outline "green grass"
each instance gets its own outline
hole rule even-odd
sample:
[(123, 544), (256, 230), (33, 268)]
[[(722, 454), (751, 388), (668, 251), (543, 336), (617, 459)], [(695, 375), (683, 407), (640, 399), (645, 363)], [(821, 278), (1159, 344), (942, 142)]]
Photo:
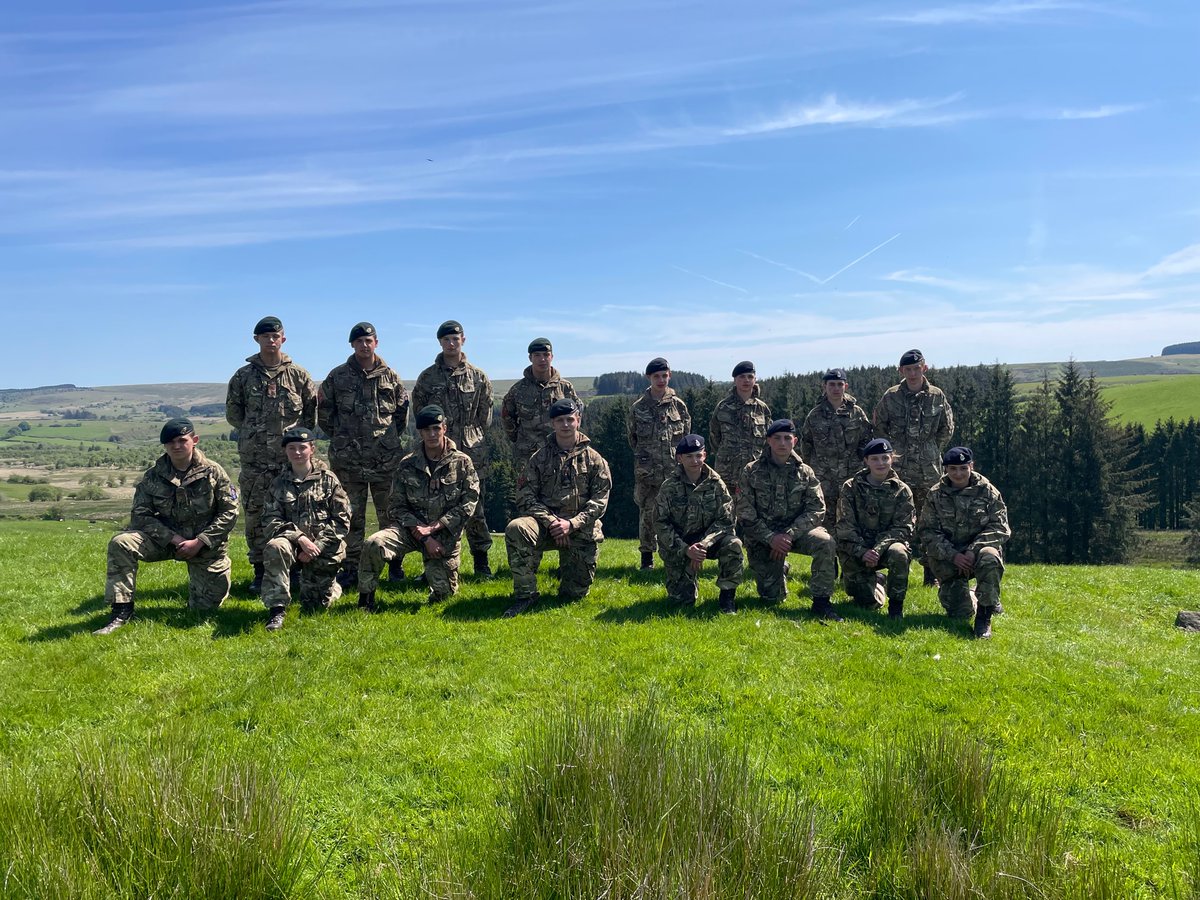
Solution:
[[(292, 611), (279, 635), (265, 633), (263, 607), (243, 592), (250, 573), (239, 545), (234, 551), (235, 596), (211, 618), (187, 613), (184, 568), (171, 562), (147, 566), (139, 579), (138, 619), (107, 640), (88, 634), (107, 618), (102, 596), (106, 525), (6, 521), (0, 527), (0, 673), (6, 688), (0, 754), (28, 780), (67, 778), (83, 746), (142, 743), (171, 723), (186, 722), (197, 750), (232, 759), (251, 755), (295, 784), (293, 799), (313, 835), (304, 870), (317, 878), (320, 897), (397, 896), (421, 875), (420, 861), (450, 844), (475, 845), (494, 829), (498, 810), (508, 808), (530, 730), (570, 704), (619, 710), (640, 709), (653, 694), (669, 728), (703, 733), (733, 754), (747, 751), (756, 776), (835, 818), (860, 816), (880, 747), (897, 734), (938, 732), (943, 726), (977, 739), (1034, 796), (1049, 792), (1066, 804), (1060, 847), (1074, 858), (1113, 857), (1127, 874), (1125, 897), (1163, 897), (1173, 877), (1188, 885), (1179, 847), (1200, 847), (1200, 827), (1184, 801), (1200, 779), (1200, 644), (1172, 626), (1177, 609), (1200, 606), (1200, 572), (1159, 568), (1010, 566), (1005, 579), (1005, 607), (992, 642), (970, 642), (967, 624), (947, 621), (930, 589), (913, 587), (902, 625), (852, 609), (840, 626), (817, 623), (794, 593), (781, 608), (762, 608), (744, 584), (738, 617), (717, 616), (711, 572), (702, 584), (700, 609), (679, 615), (664, 604), (661, 570), (638, 573), (636, 542), (609, 541), (602, 548), (599, 579), (590, 597), (578, 604), (545, 603), (536, 614), (503, 621), (510, 586), (499, 541), (491, 553), (501, 579), (483, 582), (466, 572), (461, 596), (432, 609), (416, 587), (382, 591), (383, 613), (362, 616), (348, 597), (327, 614), (302, 618)], [(552, 598), (555, 582), (544, 570), (542, 591)]]
[(1185, 421), (1190, 417), (1200, 416), (1200, 375), (1191, 374), (1142, 379), (1104, 379), (1104, 398), (1112, 403), (1112, 416), (1123, 423), (1140, 424), (1152, 430), (1157, 421), (1173, 417), (1178, 421)]

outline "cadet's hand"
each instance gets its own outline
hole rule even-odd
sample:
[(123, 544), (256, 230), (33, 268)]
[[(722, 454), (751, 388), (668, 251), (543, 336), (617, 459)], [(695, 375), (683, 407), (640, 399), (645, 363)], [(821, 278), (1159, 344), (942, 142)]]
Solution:
[(562, 518), (555, 518), (552, 522), (549, 528), (550, 533), (558, 547), (564, 548), (569, 546), (571, 527), (569, 520)]
[(433, 525), (419, 525), (410, 527), (410, 532), (416, 540), (421, 541), (427, 536), (433, 534), (435, 529)]
[(298, 553), (297, 558), (302, 563), (306, 563), (310, 562), (318, 556), (320, 551), (316, 544), (312, 540), (306, 536), (302, 535), (297, 542)]
[(959, 553), (953, 558), (953, 562), (960, 575), (967, 576), (971, 575), (973, 571), (975, 563), (975, 557), (972, 552), (968, 551), (967, 552)]
[(783, 560), (791, 550), (793, 543), (791, 536), (785, 533), (774, 534), (769, 545), (771, 549), (770, 558), (776, 561)]
[(862, 562), (869, 568), (873, 568), (879, 563), (880, 555), (876, 549), (872, 548), (862, 554)]
[(699, 543), (694, 543), (687, 548), (686, 553), (689, 560), (694, 564), (693, 568), (699, 569), (699, 564), (707, 559), (707, 552), (704, 546)]
[(181, 540), (175, 547), (175, 551), (177, 558), (184, 560), (193, 559), (203, 549), (204, 545), (199, 539)]

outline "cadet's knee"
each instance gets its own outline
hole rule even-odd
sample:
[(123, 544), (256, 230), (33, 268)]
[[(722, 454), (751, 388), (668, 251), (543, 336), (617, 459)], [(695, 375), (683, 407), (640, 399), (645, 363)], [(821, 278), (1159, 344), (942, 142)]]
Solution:
[(896, 541), (887, 547), (883, 556), (884, 563), (889, 566), (905, 566), (909, 564), (911, 555), (907, 546)]
[(270, 557), (276, 559), (280, 558), (290, 551), (291, 547), (291, 543), (288, 539), (280, 537), (281, 538), (274, 538), (267, 542), (263, 550), (264, 558)]
[(979, 552), (976, 561), (976, 568), (996, 568), (1002, 566), (1002, 558), (999, 551), (995, 548), (991, 547), (984, 547)]
[(140, 541), (138, 536), (131, 532), (121, 532), (111, 538), (108, 545), (108, 555), (110, 559), (125, 559), (136, 558), (136, 549)]

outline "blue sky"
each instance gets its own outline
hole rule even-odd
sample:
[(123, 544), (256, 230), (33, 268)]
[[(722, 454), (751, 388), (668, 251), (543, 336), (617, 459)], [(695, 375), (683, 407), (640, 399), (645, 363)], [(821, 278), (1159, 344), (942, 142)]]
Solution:
[(519, 376), (531, 337), (549, 335), (564, 375), (637, 368), (661, 354), (676, 368), (726, 379), (734, 361), (751, 357), (764, 375), (856, 364), (891, 364), (915, 345), (935, 364), (1150, 356), (1172, 341), (1200, 340), (1200, 3), (1071, 0), (727, 2), (649, 0), (172, 2), (168, 0), (15, 1), (0, 23), (0, 295), (10, 336), (0, 362), (0, 387), (225, 380), (252, 350), (252, 323), (270, 313), (285, 320), (291, 355), (319, 378), (346, 357), (349, 326), (366, 318), (381, 330), (381, 353), (409, 382), (436, 354), (435, 326), (450, 316), (465, 323), (468, 356), (496, 378)]

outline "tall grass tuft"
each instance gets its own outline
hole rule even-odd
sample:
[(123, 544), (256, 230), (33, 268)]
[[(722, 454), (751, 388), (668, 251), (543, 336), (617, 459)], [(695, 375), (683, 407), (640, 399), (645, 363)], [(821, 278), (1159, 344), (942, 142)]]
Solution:
[(798, 898), (828, 896), (825, 886), (836, 861), (817, 841), (813, 811), (790, 794), (774, 790), (759, 776), (744, 750), (731, 752), (706, 735), (678, 734), (665, 726), (654, 704), (624, 715), (576, 708), (548, 720), (525, 746), (498, 827), (480, 847), (462, 846), (438, 875), (427, 875), (425, 889), (436, 896), (491, 898), (701, 898)]
[(284, 785), (264, 765), (247, 759), (223, 759), (194, 741), (175, 736), (136, 750), (117, 745), (89, 746), (77, 751), (71, 777), (55, 778), (56, 773), (11, 770), (0, 776), (0, 898), (214, 898), (292, 898), (304, 893), (303, 871), (309, 853), (310, 837)]
[(1183, 868), (1182, 872), (1173, 866), (1171, 872), (1171, 895), (1174, 900), (1200, 900), (1200, 793), (1194, 788), (1184, 795), (1178, 806), (1178, 828), (1172, 844), (1173, 861)]

